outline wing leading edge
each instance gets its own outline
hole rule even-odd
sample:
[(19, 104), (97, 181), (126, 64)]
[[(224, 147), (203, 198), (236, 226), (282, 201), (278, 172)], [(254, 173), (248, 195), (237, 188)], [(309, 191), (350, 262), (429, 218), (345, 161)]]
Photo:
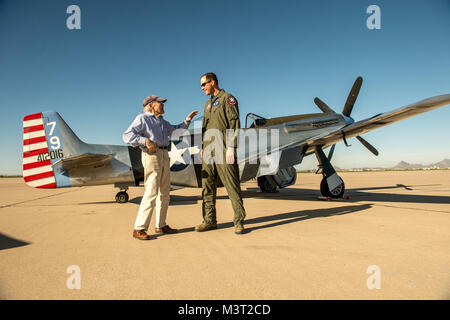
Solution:
[[(290, 151), (291, 156), (295, 155), (301, 159), (304, 155), (308, 155), (315, 152), (313, 146), (321, 146), (326, 147), (336, 143), (342, 140), (361, 135), (365, 133), (376, 129), (399, 121), (450, 104), (450, 94), (446, 94), (425, 99), (401, 108), (391, 111), (379, 114), (374, 116), (348, 125), (331, 132), (324, 132), (302, 140), (293, 141), (278, 148), (272, 149), (270, 153), (281, 153)], [(244, 163), (258, 157), (257, 153), (238, 162)], [(303, 146), (306, 148), (301, 148)]]
[(311, 146), (323, 145), (326, 146), (342, 140), (344, 136), (348, 138), (354, 137), (376, 129), (399, 121), (446, 105), (450, 104), (450, 94), (446, 94), (425, 99), (401, 108), (388, 112), (379, 114), (367, 119), (355, 122), (347, 126), (318, 139), (310, 139), (306, 143)]

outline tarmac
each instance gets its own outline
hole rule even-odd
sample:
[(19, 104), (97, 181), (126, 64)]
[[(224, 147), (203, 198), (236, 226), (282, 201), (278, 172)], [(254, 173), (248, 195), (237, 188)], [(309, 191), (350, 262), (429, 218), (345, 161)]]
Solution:
[[(172, 191), (167, 223), (172, 227), (180, 229), (178, 234), (158, 235), (155, 240), (142, 241), (132, 238), (133, 226), (144, 187), (129, 188), (130, 203), (117, 204), (114, 199), (117, 190), (112, 185), (48, 190), (34, 189), (26, 185), (21, 178), (0, 178), (0, 299), (233, 299), (450, 299), (450, 170), (422, 171), (349, 172), (339, 173), (345, 182), (348, 200), (326, 201), (318, 199), (321, 175), (299, 173), (296, 184), (271, 194), (259, 193), (255, 180), (242, 184), (247, 232), (242, 235), (234, 234), (231, 204), (223, 188), (219, 189), (217, 204), (219, 229), (201, 233), (194, 231), (194, 226), (201, 223), (201, 190), (185, 188)], [(154, 215), (150, 227), (150, 233), (154, 234)]]

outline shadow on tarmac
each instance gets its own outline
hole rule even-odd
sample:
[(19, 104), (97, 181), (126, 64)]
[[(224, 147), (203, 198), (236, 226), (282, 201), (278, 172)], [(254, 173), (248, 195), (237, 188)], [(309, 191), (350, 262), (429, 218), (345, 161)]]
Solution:
[[(345, 203), (353, 203), (361, 201), (377, 202), (410, 203), (423, 203), (450, 204), (450, 196), (439, 196), (398, 193), (392, 194), (393, 193), (366, 192), (364, 191), (400, 189), (410, 191), (414, 190), (414, 186), (407, 186), (402, 184), (398, 184), (394, 186), (379, 187), (355, 189), (348, 189), (344, 194), (350, 198)], [(289, 187), (274, 193), (267, 193), (259, 191), (259, 188), (248, 188), (242, 191), (243, 198), (285, 200), (299, 200), (306, 201), (317, 200), (321, 192), (317, 189), (308, 189), (293, 187)], [(200, 192), (198, 196), (187, 196), (171, 195), (170, 205), (178, 205), (195, 204), (202, 199)], [(142, 197), (137, 197), (130, 200), (129, 202), (140, 205)], [(217, 196), (217, 199), (228, 199), (228, 196), (224, 195), (222, 196)], [(437, 185), (425, 185), (428, 186), (439, 186)]]
[[(414, 187), (433, 186), (439, 186), (438, 184), (430, 185), (419, 185), (415, 186), (399, 184), (393, 186), (377, 187), (347, 189), (345, 195), (350, 198), (342, 201), (346, 203), (357, 203), (361, 201), (376, 202), (407, 203), (411, 203), (450, 204), (450, 196), (442, 196), (424, 195), (401, 193), (391, 193), (369, 192), (371, 191), (399, 189), (403, 191), (414, 191)], [(290, 186), (273, 193), (260, 192), (259, 188), (248, 188), (242, 191), (242, 195), (243, 199), (249, 198), (256, 199), (290, 200), (303, 201), (317, 201), (320, 194), (319, 189), (308, 189)], [(196, 204), (202, 201), (200, 188), (198, 195), (192, 196), (170, 195), (170, 206)], [(78, 203), (82, 205), (93, 204), (114, 204), (117, 202), (113, 201), (91, 202)], [(129, 200), (129, 202), (134, 204), (139, 205), (142, 199), (142, 195)], [(217, 196), (217, 200), (228, 199), (228, 195)]]
[(9, 249), (27, 245), (30, 244), (30, 243), (15, 239), (0, 233), (0, 250)]
[[(424, 195), (400, 193), (395, 193), (365, 192), (365, 190), (372, 191), (372, 190), (399, 189), (410, 191), (414, 191), (414, 186), (406, 186), (402, 184), (398, 184), (395, 186), (364, 188), (347, 189), (345, 195), (349, 197), (349, 199), (344, 201), (352, 203), (362, 201), (378, 202), (411, 203), (425, 203), (446, 204), (450, 204), (450, 196), (440, 196)], [(258, 188), (247, 189), (247, 191), (243, 192), (244, 197), (253, 198), (267, 198), (283, 200), (316, 200), (320, 194), (320, 190), (299, 188), (293, 187), (289, 187), (281, 190), (279, 193), (267, 193), (257, 192)]]
[[(245, 233), (249, 233), (259, 229), (269, 228), (310, 219), (327, 217), (339, 215), (349, 214), (369, 209), (373, 206), (370, 204), (364, 204), (360, 205), (355, 205), (324, 209), (304, 210), (284, 213), (248, 219), (245, 220)], [(219, 223), (217, 226), (218, 229), (223, 228), (233, 228), (234, 226), (233, 222), (229, 222), (225, 223)], [(195, 232), (195, 227), (190, 227), (188, 228), (179, 229), (178, 233)], [(252, 224), (264, 223), (267, 222), (267, 224), (251, 227)], [(156, 236), (163, 236), (163, 234)]]

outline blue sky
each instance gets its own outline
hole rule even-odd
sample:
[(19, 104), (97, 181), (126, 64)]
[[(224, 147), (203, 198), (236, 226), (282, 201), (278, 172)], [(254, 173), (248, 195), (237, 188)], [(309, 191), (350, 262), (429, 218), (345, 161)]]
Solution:
[[(168, 98), (165, 119), (178, 124), (192, 109), (202, 110), (206, 98), (199, 87), (199, 77), (210, 70), (218, 74), (221, 87), (236, 96), (239, 102), (242, 124), (247, 113), (252, 112), (267, 117), (319, 112), (312, 99), (318, 96), (337, 111), (341, 111), (354, 80), (360, 74), (365, 80), (351, 116), (358, 120), (433, 96), (450, 93), (450, 0), (420, 1), (243, 1), (220, 0), (132, 1), (0, 1), (0, 97), (2, 149), (4, 154), (0, 159), (0, 174), (21, 174), (22, 120), (25, 115), (48, 110), (57, 110), (84, 142), (123, 145), (121, 134), (142, 109), (141, 102), (146, 95), (155, 94)], [(351, 148), (338, 143), (333, 159), (334, 164), (343, 168), (359, 166), (392, 166), (401, 160), (426, 164), (450, 157), (449, 147), (450, 135), (449, 127), (450, 110), (447, 106), (366, 134), (365, 138), (380, 150), (380, 157), (375, 157), (354, 139), (350, 139)], [(66, 26), (67, 6), (77, 4), (81, 10), (81, 30), (69, 30)], [(381, 10), (381, 30), (369, 30), (366, 26), (367, 6), (377, 4)], [(312, 157), (304, 163), (303, 169), (313, 168), (317, 161)]]

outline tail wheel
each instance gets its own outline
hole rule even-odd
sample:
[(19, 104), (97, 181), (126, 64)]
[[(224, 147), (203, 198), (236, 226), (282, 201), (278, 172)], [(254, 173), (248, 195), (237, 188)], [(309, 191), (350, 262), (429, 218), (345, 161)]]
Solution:
[(124, 191), (121, 191), (117, 193), (115, 198), (116, 202), (120, 203), (124, 203), (128, 202), (129, 198), (128, 194)]
[(259, 177), (258, 176), (257, 182), (258, 180), (258, 185), (263, 192), (275, 192), (277, 188), (277, 186), (270, 181), (267, 177), (263, 176)]
[(326, 197), (335, 198), (342, 198), (345, 192), (345, 186), (344, 182), (343, 182), (334, 189), (330, 191), (328, 187), (328, 184), (326, 178), (323, 178), (320, 185), (320, 190), (322, 195)]

